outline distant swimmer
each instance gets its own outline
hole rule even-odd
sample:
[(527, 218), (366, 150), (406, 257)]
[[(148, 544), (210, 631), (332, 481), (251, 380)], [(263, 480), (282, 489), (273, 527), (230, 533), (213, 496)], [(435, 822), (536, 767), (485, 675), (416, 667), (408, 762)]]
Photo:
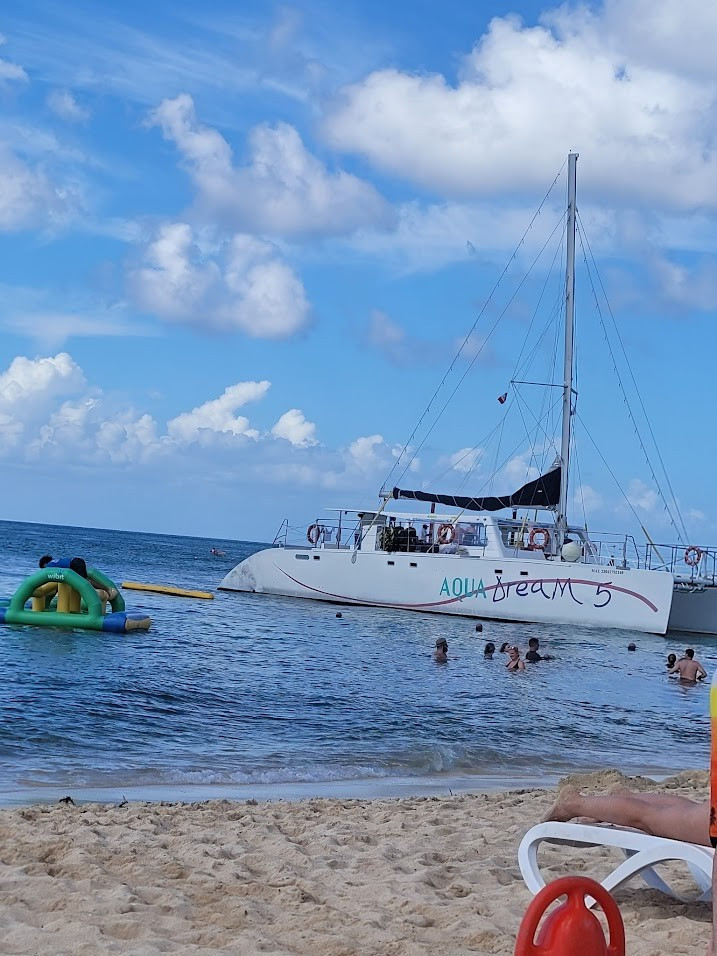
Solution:
[(685, 652), (685, 657), (678, 661), (669, 671), (670, 674), (677, 674), (681, 680), (688, 682), (694, 683), (707, 677), (707, 674), (701, 663), (694, 658), (694, 649), (688, 647)]
[(539, 647), (539, 640), (533, 637), (529, 639), (529, 649), (526, 655), (525, 660), (532, 663), (541, 661), (543, 658), (538, 651)]
[(484, 649), (484, 658), (492, 660), (495, 652), (495, 644), (492, 642), (487, 642)]
[(220, 549), (215, 548), (211, 548), (210, 550), (210, 554), (217, 556), (224, 557), (226, 556), (226, 552)]
[(674, 667), (677, 661), (676, 655), (674, 653), (670, 653), (667, 657), (666, 665), (669, 670)]
[(529, 649), (525, 657), (525, 661), (533, 663), (541, 661), (546, 661), (554, 659), (549, 655), (539, 653), (539, 640), (534, 637), (529, 639)]
[(509, 660), (506, 666), (509, 671), (525, 671), (525, 663), (520, 657), (520, 652), (518, 648), (514, 646), (510, 646), (508, 649)]
[(445, 638), (438, 638), (435, 643), (435, 650), (433, 654), (434, 661), (442, 663), (447, 662), (448, 658), (448, 644)]

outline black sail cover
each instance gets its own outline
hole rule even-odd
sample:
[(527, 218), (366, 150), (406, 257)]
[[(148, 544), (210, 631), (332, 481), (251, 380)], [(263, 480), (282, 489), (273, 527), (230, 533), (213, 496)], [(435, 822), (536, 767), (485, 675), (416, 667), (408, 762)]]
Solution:
[(561, 467), (558, 466), (523, 486), (510, 496), (504, 497), (464, 497), (431, 493), (394, 488), (392, 494), (393, 499), (409, 499), (446, 505), (469, 511), (496, 511), (509, 508), (523, 507), (549, 508), (559, 505), (561, 480)]

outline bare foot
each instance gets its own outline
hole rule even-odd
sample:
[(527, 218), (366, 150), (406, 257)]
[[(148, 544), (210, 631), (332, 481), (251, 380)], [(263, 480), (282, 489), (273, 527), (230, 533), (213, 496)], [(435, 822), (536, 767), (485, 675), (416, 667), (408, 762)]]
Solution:
[(580, 797), (579, 791), (575, 787), (567, 786), (559, 790), (555, 802), (549, 811), (543, 818), (543, 822), (551, 821), (566, 822), (572, 819), (578, 814), (575, 806)]

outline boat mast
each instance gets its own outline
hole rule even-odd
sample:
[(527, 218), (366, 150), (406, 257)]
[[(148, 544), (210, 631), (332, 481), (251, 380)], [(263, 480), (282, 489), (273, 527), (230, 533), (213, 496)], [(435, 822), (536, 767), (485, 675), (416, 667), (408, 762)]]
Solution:
[(559, 511), (557, 522), (558, 538), (558, 552), (562, 548), (567, 530), (567, 511), (569, 476), (569, 464), (573, 387), (573, 363), (574, 305), (575, 279), (574, 273), (575, 261), (576, 207), (576, 166), (578, 157), (578, 153), (570, 153), (568, 157), (568, 202), (566, 256), (566, 268), (564, 366), (561, 449), (561, 479)]

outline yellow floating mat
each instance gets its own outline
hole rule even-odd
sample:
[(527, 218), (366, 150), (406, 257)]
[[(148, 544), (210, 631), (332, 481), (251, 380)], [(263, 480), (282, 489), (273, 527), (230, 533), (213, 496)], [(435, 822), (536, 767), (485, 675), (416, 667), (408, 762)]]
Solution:
[(195, 598), (199, 599), (212, 600), (215, 595), (211, 592), (185, 589), (171, 586), (148, 584), (130, 581), (126, 581), (121, 584), (121, 588), (133, 590), (145, 591), (176, 596)]

